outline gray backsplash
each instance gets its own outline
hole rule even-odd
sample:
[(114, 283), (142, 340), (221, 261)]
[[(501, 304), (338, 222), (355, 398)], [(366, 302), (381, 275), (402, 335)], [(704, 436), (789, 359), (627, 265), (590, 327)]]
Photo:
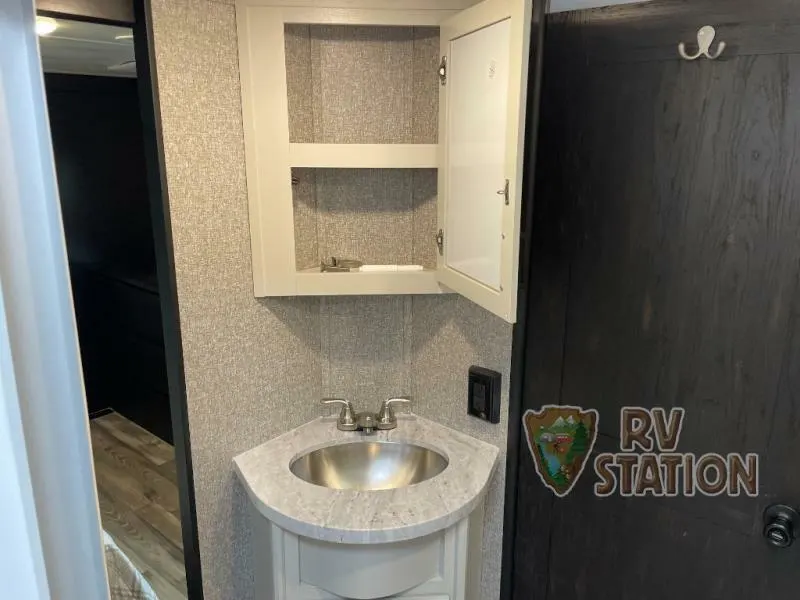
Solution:
[(321, 299), (322, 381), (324, 395), (345, 398), (354, 402), (358, 410), (377, 410), (379, 401), (394, 395), (411, 394), (411, 346), (408, 334), (411, 315), (411, 299), (404, 296), (367, 296), (363, 297), (329, 297)]
[[(244, 153), (234, 6), (206, 0), (153, 0), (154, 36), (183, 345), (205, 599), (211, 600), (252, 598), (252, 566), (244, 509), (246, 500), (232, 472), (232, 457), (320, 414), (317, 400), (324, 395), (343, 395), (368, 408), (390, 394), (413, 394), (417, 413), (495, 444), (505, 451), (507, 396), (512, 327), (458, 296), (417, 296), (260, 299), (253, 298)], [(471, 363), (497, 369), (504, 374), (502, 422), (492, 426), (466, 415), (466, 372)], [(482, 600), (498, 599), (503, 495), (504, 458), (490, 490), (485, 527)], [(430, 179), (415, 181), (414, 209), (422, 211), (429, 226), (411, 230), (411, 248), (416, 260), (435, 261), (426, 231), (436, 218)], [(410, 130), (415, 143), (423, 143), (435, 113), (429, 100), (429, 111), (420, 111)], [(424, 54), (421, 43), (433, 44), (429, 30), (416, 30), (412, 52)], [(412, 87), (421, 84), (412, 76)]]

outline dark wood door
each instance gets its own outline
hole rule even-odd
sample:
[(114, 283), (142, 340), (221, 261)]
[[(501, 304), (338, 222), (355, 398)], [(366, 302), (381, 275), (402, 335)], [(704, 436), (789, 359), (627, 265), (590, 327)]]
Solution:
[[(597, 477), (589, 468), (567, 498), (557, 498), (541, 484), (523, 440), (517, 465), (515, 542), (510, 557), (514, 600), (559, 599), (791, 599), (800, 595), (800, 542), (779, 551), (762, 538), (762, 513), (766, 506), (779, 501), (800, 507), (800, 126), (800, 5), (792, 0), (655, 0), (647, 3), (549, 16), (545, 31), (545, 59), (535, 193), (523, 400), (524, 409), (559, 403), (597, 409), (601, 417), (595, 452), (619, 450), (619, 410), (625, 405), (684, 407), (686, 414), (679, 452), (758, 453), (761, 458), (759, 497), (597, 498), (593, 492)], [(679, 41), (693, 52), (699, 27), (712, 25), (727, 46), (719, 60), (684, 61), (678, 54)]]

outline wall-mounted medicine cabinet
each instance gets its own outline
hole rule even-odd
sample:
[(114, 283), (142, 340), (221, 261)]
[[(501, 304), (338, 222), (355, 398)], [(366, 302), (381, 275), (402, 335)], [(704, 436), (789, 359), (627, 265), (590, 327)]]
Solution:
[[(265, 0), (236, 0), (255, 296), (267, 296), (459, 293), (512, 323), (516, 315), (522, 168), (531, 0)], [(359, 261), (339, 268), (332, 259)]]

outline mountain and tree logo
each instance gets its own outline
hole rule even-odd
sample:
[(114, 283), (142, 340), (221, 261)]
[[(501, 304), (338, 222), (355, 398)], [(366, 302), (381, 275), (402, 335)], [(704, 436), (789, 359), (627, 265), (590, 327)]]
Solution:
[(581, 475), (595, 443), (599, 418), (596, 409), (584, 410), (580, 407), (570, 406), (546, 405), (537, 411), (531, 410), (526, 411), (523, 418), (529, 448), (534, 460), (536, 470), (543, 483), (559, 497), (564, 497), (571, 491)]

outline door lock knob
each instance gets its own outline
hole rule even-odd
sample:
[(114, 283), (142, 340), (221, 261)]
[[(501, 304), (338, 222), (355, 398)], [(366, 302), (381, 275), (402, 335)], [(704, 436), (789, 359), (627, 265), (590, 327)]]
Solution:
[(792, 545), (800, 529), (800, 514), (792, 507), (785, 505), (771, 505), (764, 511), (764, 525), (763, 534), (768, 543), (773, 546), (779, 548), (786, 548)]

